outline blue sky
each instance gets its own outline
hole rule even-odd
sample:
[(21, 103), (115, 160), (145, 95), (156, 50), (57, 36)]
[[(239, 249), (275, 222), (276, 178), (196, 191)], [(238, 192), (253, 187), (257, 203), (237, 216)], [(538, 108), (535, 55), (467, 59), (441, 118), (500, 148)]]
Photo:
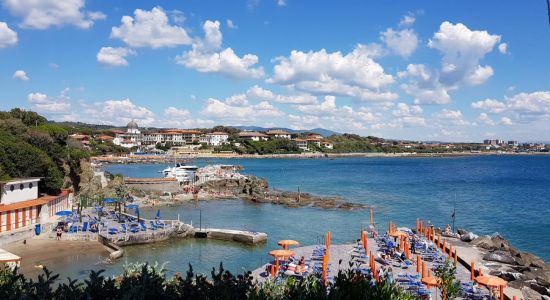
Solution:
[(142, 126), (191, 128), (218, 125), (251, 125), (305, 129), (321, 127), (337, 131), (396, 138), (454, 141), (478, 141), (485, 138), (499, 138), (525, 141), (550, 140), (550, 31), (545, 1), (455, 1), (322, 1), (274, 0), (213, 1), (203, 0), (168, 1), (0, 0), (0, 110), (18, 107), (35, 110), (51, 119), (122, 125), (134, 119)]

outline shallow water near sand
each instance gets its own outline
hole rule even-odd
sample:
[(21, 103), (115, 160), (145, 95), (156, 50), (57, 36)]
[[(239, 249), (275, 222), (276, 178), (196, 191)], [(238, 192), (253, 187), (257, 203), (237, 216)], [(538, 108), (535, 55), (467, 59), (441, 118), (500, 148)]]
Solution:
[[(471, 230), (479, 234), (491, 234), (498, 232), (522, 250), (533, 253), (550, 262), (550, 192), (550, 156), (479, 156), (448, 158), (350, 158), (328, 159), (201, 159), (191, 162), (200, 166), (213, 163), (238, 164), (245, 167), (243, 173), (266, 178), (273, 189), (309, 192), (320, 195), (340, 196), (349, 201), (369, 204), (374, 207), (376, 222), (384, 229), (390, 219), (401, 225), (413, 227), (418, 216), (441, 226), (452, 222), (451, 213), (456, 205), (456, 227)], [(58, 262), (52, 269), (66, 277), (82, 277), (85, 270), (96, 268), (106, 269), (106, 274), (119, 274), (125, 262), (165, 262), (169, 273), (185, 272), (191, 263), (195, 271), (208, 273), (222, 261), (225, 268), (237, 273), (257, 268), (268, 261), (267, 251), (277, 248), (276, 242), (281, 239), (290, 238), (298, 240), (304, 245), (318, 243), (327, 230), (331, 230), (334, 243), (350, 242), (358, 238), (361, 225), (367, 225), (369, 218), (368, 210), (345, 211), (310, 208), (289, 208), (268, 204), (259, 204), (235, 200), (195, 202), (161, 209), (162, 218), (176, 218), (199, 225), (199, 214), (202, 213), (202, 226), (209, 227), (256, 230), (267, 233), (269, 242), (256, 246), (246, 246), (231, 242), (193, 239), (175, 240), (155, 244), (126, 247), (125, 256), (114, 264), (101, 264), (96, 257)], [(139, 164), (135, 165), (109, 165), (105, 167), (107, 171), (133, 177), (157, 177), (166, 164)], [(153, 217), (158, 208), (142, 208), (142, 216)]]

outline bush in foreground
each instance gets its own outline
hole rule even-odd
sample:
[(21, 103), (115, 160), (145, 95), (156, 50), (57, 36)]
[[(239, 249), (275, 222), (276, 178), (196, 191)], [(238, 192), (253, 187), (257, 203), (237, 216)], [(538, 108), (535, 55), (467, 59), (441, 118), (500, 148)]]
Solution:
[(68, 279), (64, 282), (58, 283), (59, 275), (55, 275), (45, 268), (42, 274), (35, 280), (26, 278), (16, 270), (12, 271), (6, 268), (0, 269), (0, 299), (187, 299), (332, 299), (415, 299), (397, 286), (383, 282), (373, 285), (370, 277), (356, 273), (351, 270), (341, 272), (335, 277), (334, 282), (325, 287), (319, 277), (313, 275), (301, 280), (290, 278), (276, 282), (269, 280), (262, 284), (255, 283), (249, 271), (237, 276), (225, 270), (221, 264), (218, 270), (212, 269), (211, 278), (201, 274), (194, 274), (191, 264), (185, 276), (178, 273), (167, 279), (164, 266), (144, 264), (133, 264), (125, 266), (123, 274), (113, 278), (105, 277), (102, 271), (91, 271), (88, 278), (82, 281)]

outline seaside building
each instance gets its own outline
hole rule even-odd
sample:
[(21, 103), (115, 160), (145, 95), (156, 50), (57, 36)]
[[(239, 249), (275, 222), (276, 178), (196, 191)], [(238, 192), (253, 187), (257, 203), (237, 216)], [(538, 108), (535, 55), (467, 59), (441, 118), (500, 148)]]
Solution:
[(115, 131), (115, 137), (113, 140), (113, 144), (121, 146), (127, 148), (138, 147), (141, 145), (142, 137), (141, 132), (136, 122), (132, 120), (132, 121), (127, 124), (127, 128), (126, 132), (120, 131)]
[(323, 139), (323, 136), (319, 134), (313, 133), (309, 133), (311, 134), (308, 134), (306, 138), (309, 139), (316, 139), (320, 140)]
[(259, 141), (264, 141), (268, 140), (269, 136), (265, 134), (255, 131), (246, 131), (244, 132), (240, 132), (239, 134), (239, 138), (246, 140)]
[(516, 141), (508, 141), (508, 146), (511, 147), (518, 147), (519, 143)]
[(278, 138), (282, 138), (291, 139), (291, 135), (290, 133), (283, 130), (279, 130), (277, 129), (275, 130), (268, 130), (266, 133), (269, 137), (274, 138), (272, 137)]
[(314, 137), (308, 136), (308, 138), (306, 139), (308, 143), (310, 143), (316, 145), (317, 147), (321, 147), (321, 138)]
[(307, 151), (308, 149), (308, 141), (305, 139), (295, 139), (295, 141), (297, 144), (298, 148), (303, 149), (301, 150)]
[(223, 132), (213, 132), (199, 137), (199, 142), (202, 143), (206, 143), (207, 145), (214, 146), (220, 146), (228, 143), (228, 140), (229, 136), (227, 133)]
[(21, 178), (1, 181), (0, 182), (0, 235), (27, 230), (31, 228), (38, 223), (46, 223), (60, 211), (70, 209), (72, 205), (72, 194), (67, 190), (62, 191), (59, 195), (53, 196), (43, 196), (39, 197), (38, 190), (38, 184), (41, 178)]

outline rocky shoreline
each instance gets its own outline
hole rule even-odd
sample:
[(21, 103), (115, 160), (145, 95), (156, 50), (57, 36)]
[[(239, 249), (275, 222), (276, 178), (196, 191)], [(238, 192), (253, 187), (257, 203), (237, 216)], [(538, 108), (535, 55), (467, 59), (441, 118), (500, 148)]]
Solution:
[(550, 300), (550, 266), (540, 258), (532, 254), (521, 251), (513, 246), (510, 242), (497, 233), (491, 236), (478, 236), (471, 232), (465, 230), (459, 229), (459, 238), (456, 238), (457, 245), (461, 245), (465, 247), (470, 247), (477, 250), (481, 256), (483, 266), (489, 269), (489, 274), (500, 277), (508, 282), (508, 286), (521, 291), (525, 299), (541, 299)]
[(267, 181), (253, 176), (247, 176), (246, 178), (234, 179), (226, 179), (209, 181), (198, 186), (203, 191), (209, 194), (214, 194), (218, 191), (225, 191), (224, 196), (228, 192), (235, 198), (260, 203), (269, 203), (279, 205), (284, 205), (288, 207), (313, 207), (325, 209), (344, 209), (346, 210), (367, 208), (367, 205), (363, 204), (349, 202), (340, 197), (324, 197), (313, 195), (309, 193), (303, 193), (274, 190), (270, 190)]

